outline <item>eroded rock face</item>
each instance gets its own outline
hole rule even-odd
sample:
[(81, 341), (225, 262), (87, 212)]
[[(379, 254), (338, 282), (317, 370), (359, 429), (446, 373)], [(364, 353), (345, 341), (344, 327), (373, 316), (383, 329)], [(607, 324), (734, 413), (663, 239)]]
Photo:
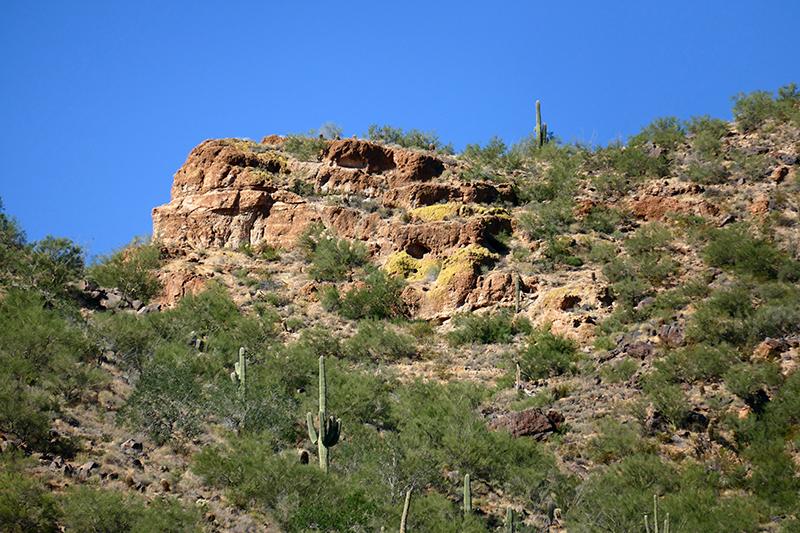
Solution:
[[(434, 156), (352, 139), (329, 141), (317, 162), (299, 162), (283, 151), (283, 137), (267, 136), (260, 143), (231, 139), (205, 141), (195, 148), (175, 175), (169, 203), (153, 209), (154, 233), (167, 246), (191, 249), (238, 247), (243, 244), (293, 249), (299, 235), (312, 223), (322, 223), (340, 236), (364, 242), (377, 264), (382, 264), (390, 255), (402, 252), (418, 260), (441, 264), (466, 248), (484, 250), (461, 255), (457, 265), (451, 261), (447, 275), (434, 283), (433, 297), (424, 290), (409, 289), (405, 297), (421, 317), (450, 312), (466, 304), (476, 308), (514, 299), (514, 287), (510, 275), (482, 277), (480, 267), (486, 263), (486, 250), (495, 234), (513, 232), (512, 219), (506, 214), (499, 215), (484, 208), (471, 209), (450, 219), (428, 221), (390, 216), (393, 209), (414, 209), (444, 202), (469, 205), (501, 201), (515, 204), (516, 198), (511, 185), (482, 182), (465, 183), (455, 179), (437, 181), (446, 165)], [(165, 304), (169, 305), (194, 288), (194, 281), (176, 273), (164, 281), (168, 284)], [(364, 202), (372, 202), (373, 209), (363, 209)]]

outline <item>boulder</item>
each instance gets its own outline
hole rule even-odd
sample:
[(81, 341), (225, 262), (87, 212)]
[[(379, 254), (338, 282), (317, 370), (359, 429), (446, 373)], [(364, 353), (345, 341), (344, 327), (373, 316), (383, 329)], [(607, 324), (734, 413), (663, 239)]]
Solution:
[(563, 415), (556, 411), (552, 410), (545, 414), (538, 407), (531, 407), (522, 411), (512, 412), (494, 419), (487, 423), (487, 428), (492, 431), (501, 430), (509, 431), (513, 437), (532, 436), (540, 440), (555, 432), (564, 420)]

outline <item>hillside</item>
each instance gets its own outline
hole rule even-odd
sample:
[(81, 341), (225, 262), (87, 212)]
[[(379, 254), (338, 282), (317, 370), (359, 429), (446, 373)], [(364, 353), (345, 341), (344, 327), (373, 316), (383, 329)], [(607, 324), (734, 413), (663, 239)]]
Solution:
[[(800, 93), (789, 85), (775, 94), (761, 91), (735, 97), (733, 123), (706, 117), (656, 119), (633, 138), (601, 148), (563, 142), (543, 130), (510, 147), (496, 136), (457, 155), (430, 133), (375, 126), (363, 138), (341, 139), (333, 126), (323, 134), (208, 140), (197, 146), (174, 176), (170, 203), (153, 209), (154, 233), (85, 268), (80, 248), (63, 238), (29, 243), (14, 218), (2, 215), (0, 427), (2, 434), (0, 524), (9, 531), (360, 531), (399, 530), (404, 501), (409, 501), (408, 531), (488, 531), (501, 529), (512, 514), (516, 531), (643, 531), (644, 514), (666, 516), (672, 531), (800, 531), (800, 234)], [(471, 510), (464, 513), (467, 474)], [(323, 359), (327, 381), (318, 381)]]

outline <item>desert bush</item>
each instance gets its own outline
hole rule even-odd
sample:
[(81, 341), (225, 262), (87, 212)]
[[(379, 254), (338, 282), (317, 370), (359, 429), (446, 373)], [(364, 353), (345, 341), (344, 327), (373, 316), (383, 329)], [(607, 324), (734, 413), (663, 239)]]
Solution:
[(594, 461), (603, 464), (609, 464), (640, 452), (648, 451), (646, 442), (641, 434), (640, 428), (633, 424), (626, 424), (612, 418), (608, 418), (598, 422), (598, 434), (589, 440), (588, 449)]
[(344, 497), (333, 507), (315, 502), (303, 502), (298, 509), (287, 522), (285, 530), (289, 533), (301, 533), (312, 530), (327, 531), (354, 531), (363, 530), (367, 527), (376, 525), (378, 508), (375, 504), (366, 497), (363, 491), (355, 491)]
[(323, 132), (312, 129), (305, 133), (298, 133), (300, 134), (291, 133), (287, 135), (284, 145), (284, 149), (300, 161), (317, 161), (326, 145), (326, 141), (318, 135)]
[(340, 478), (333, 468), (331, 474), (326, 474), (315, 464), (301, 464), (295, 456), (279, 456), (274, 454), (268, 445), (255, 438), (245, 437), (230, 441), (228, 445), (208, 446), (194, 456), (193, 471), (211, 485), (225, 489), (229, 500), (235, 506), (241, 508), (255, 508), (268, 512), (281, 523), (284, 529), (299, 512), (299, 519), (312, 513), (299, 511), (304, 505), (319, 508), (341, 508), (345, 499), (358, 489), (351, 490)]
[(520, 226), (531, 239), (552, 238), (568, 232), (571, 227), (576, 221), (573, 210), (574, 202), (571, 198), (561, 198), (547, 203), (530, 203), (519, 219)]
[(292, 393), (286, 390), (272, 367), (254, 362), (249, 362), (252, 358), (248, 357), (247, 380), (244, 394), (240, 394), (239, 385), (223, 375), (216, 382), (205, 385), (205, 394), (208, 398), (208, 412), (214, 416), (214, 420), (228, 429), (236, 431), (238, 435), (257, 435), (264, 443), (272, 443), (275, 452), (287, 443), (294, 442), (298, 435), (296, 415), (297, 402)]
[(581, 225), (585, 230), (592, 231), (605, 235), (611, 235), (617, 232), (619, 226), (628, 216), (621, 210), (607, 207), (606, 205), (600, 204), (591, 207), (588, 212), (581, 221)]
[(365, 286), (354, 288), (341, 295), (338, 301), (338, 313), (349, 319), (384, 319), (406, 316), (406, 306), (400, 295), (406, 284), (401, 277), (392, 276), (379, 269), (373, 269), (364, 280)]
[(536, 380), (578, 371), (576, 363), (578, 358), (577, 343), (560, 335), (554, 335), (547, 327), (533, 333), (528, 340), (527, 346), (521, 350), (517, 356), (523, 380)]
[(731, 174), (727, 167), (721, 161), (714, 160), (703, 162), (692, 162), (689, 166), (687, 173), (690, 181), (704, 185), (720, 184), (725, 182), (729, 179)]
[(461, 156), (474, 168), (468, 173), (468, 177), (479, 177), (482, 173), (491, 178), (494, 171), (501, 171), (509, 172), (522, 168), (524, 155), (523, 148), (519, 145), (508, 147), (498, 136), (493, 136), (483, 148), (480, 143), (474, 144), (467, 144)]
[(143, 497), (126, 495), (112, 491), (98, 490), (89, 486), (84, 486), (73, 489), (67, 493), (63, 503), (64, 521), (67, 530), (91, 533), (133, 533), (153, 531), (166, 531), (178, 533), (202, 532), (199, 513), (194, 509), (183, 509), (177, 500), (167, 499), (156, 499), (147, 506)]
[(16, 269), (14, 265), (19, 254), (23, 249), (26, 243), (26, 234), (15, 217), (8, 216), (5, 212), (2, 202), (2, 198), (0, 198), (0, 272), (2, 273), (0, 279), (4, 284), (9, 279), (8, 275)]
[(685, 123), (685, 129), (690, 133), (696, 135), (703, 133), (709, 133), (711, 137), (719, 139), (727, 135), (730, 130), (729, 123), (724, 120), (710, 117), (710, 115), (703, 115), (701, 116), (692, 116), (689, 122)]
[(758, 522), (766, 515), (760, 501), (747, 495), (733, 494), (720, 497), (723, 481), (721, 476), (701, 466), (690, 466), (682, 471), (653, 454), (636, 453), (605, 470), (586, 485), (580, 505), (574, 506), (567, 516), (567, 523), (570, 529), (589, 532), (642, 532), (643, 515), (649, 514), (652, 519), (654, 494), (658, 496), (659, 515), (663, 517), (669, 512), (671, 527), (687, 531), (706, 531), (720, 533), (735, 531), (754, 533), (758, 530)]
[(352, 337), (344, 342), (344, 351), (347, 356), (355, 361), (392, 362), (402, 359), (408, 359), (414, 357), (417, 352), (415, 339), (406, 335), (398, 333), (384, 322), (372, 320), (366, 320), (359, 323), (358, 332)]
[(767, 391), (776, 387), (783, 382), (783, 377), (780, 372), (780, 365), (765, 363), (759, 363), (755, 364), (743, 362), (733, 366), (725, 372), (724, 377), (728, 390), (741, 398), (749, 405), (757, 407), (759, 411), (763, 408), (764, 395)]
[(680, 348), (671, 352), (661, 361), (656, 364), (657, 368), (669, 376), (673, 381), (686, 382), (719, 381), (728, 369), (741, 360), (738, 352), (731, 346), (723, 343), (717, 346), (712, 346), (701, 344)]
[(628, 252), (628, 257), (617, 257), (603, 267), (603, 274), (610, 280), (612, 293), (620, 304), (620, 319), (627, 321), (633, 317), (635, 307), (639, 301), (653, 293), (653, 286), (661, 283), (669, 276), (677, 271), (679, 264), (671, 258), (670, 248), (671, 234), (667, 228), (657, 225), (642, 226), (625, 241), (624, 245)]
[(35, 287), (40, 292), (51, 297), (63, 296), (66, 291), (66, 284), (78, 280), (83, 273), (85, 252), (82, 247), (65, 238), (49, 235), (43, 239), (30, 244), (26, 249), (27, 268), (17, 273), (27, 278), (29, 287)]
[[(504, 488), (507, 493), (538, 505), (553, 492), (563, 494), (569, 492), (571, 485), (557, 470), (554, 459), (539, 443), (529, 439), (515, 439), (506, 431), (489, 432), (477, 409), (485, 392), (473, 385), (453, 383), (445, 385), (416, 381), (396, 392), (399, 397), (398, 413), (400, 440), (404, 450), (404, 468), (410, 477), (418, 479), (418, 483), (431, 483), (443, 490), (452, 489), (440, 474), (442, 467), (470, 473), (473, 477)], [(494, 450), (488, 455), (485, 450)]]
[(531, 176), (527, 182), (520, 183), (518, 187), (518, 195), (522, 203), (536, 202), (541, 203), (550, 202), (559, 198), (572, 200), (573, 193), (577, 184), (577, 176), (581, 161), (576, 157), (563, 156), (556, 157), (541, 175)]
[(778, 90), (778, 97), (774, 98), (774, 93), (762, 90), (757, 90), (748, 94), (740, 93), (730, 98), (734, 103), (732, 110), (737, 128), (744, 133), (761, 127), (766, 121), (771, 120), (782, 122), (792, 119), (796, 119), (800, 112), (797, 106), (800, 101), (800, 92), (796, 83), (785, 85)]
[(698, 304), (696, 312), (692, 315), (687, 332), (687, 338), (692, 341), (714, 345), (725, 343), (735, 346), (744, 345), (753, 341), (748, 322), (755, 312), (753, 298), (749, 291), (742, 287), (737, 287), (727, 291), (723, 290), (716, 291), (706, 300)]
[(366, 249), (363, 244), (343, 238), (339, 238), (324, 228), (323, 224), (310, 224), (298, 238), (297, 242), (304, 254), (306, 259), (311, 261), (312, 265), (307, 272), (318, 281), (342, 281), (353, 275), (353, 271), (367, 263), (367, 256)]
[(199, 434), (209, 412), (209, 399), (204, 394), (196, 374), (188, 364), (180, 363), (175, 365), (155, 364), (147, 368), (136, 383), (136, 388), (117, 416), (117, 422), (145, 432), (158, 446), (174, 441), (179, 443), (190, 441)]
[(462, 313), (454, 316), (453, 321), (455, 329), (447, 334), (448, 341), (456, 346), (472, 343), (487, 344), (499, 343), (504, 344), (510, 343), (515, 335), (519, 333), (531, 334), (531, 328), (528, 320), (517, 320), (509, 310), (501, 310), (491, 314)]
[(659, 117), (655, 119), (647, 126), (642, 128), (641, 132), (630, 139), (628, 144), (636, 146), (645, 144), (649, 142), (667, 151), (674, 150), (678, 144), (683, 142), (685, 137), (685, 122), (673, 116)]
[(379, 126), (375, 124), (368, 126), (368, 131), (366, 137), (369, 141), (385, 144), (396, 144), (404, 148), (412, 148), (426, 150), (430, 149), (432, 144), (434, 150), (438, 151), (445, 154), (451, 154), (455, 153), (452, 143), (445, 145), (441, 143), (434, 131), (425, 132), (417, 129), (412, 129), (406, 132), (401, 128), (396, 128), (389, 125)]
[(102, 287), (119, 288), (129, 299), (137, 299), (147, 303), (161, 291), (162, 285), (154, 271), (159, 267), (160, 249), (149, 238), (138, 237), (121, 249), (113, 251), (110, 255), (100, 255), (88, 271), (88, 276)]
[(627, 381), (632, 377), (639, 368), (639, 364), (634, 360), (630, 358), (626, 358), (611, 365), (604, 365), (599, 369), (599, 373), (604, 382), (611, 383), (615, 383)]
[(9, 533), (48, 533), (57, 531), (57, 523), (62, 516), (55, 497), (39, 480), (32, 476), (30, 470), (34, 465), (32, 460), (25, 460), (22, 455), (9, 451), (0, 454), (0, 530)]
[(781, 254), (765, 239), (756, 238), (746, 226), (740, 225), (733, 225), (725, 228), (709, 230), (710, 243), (702, 249), (702, 254), (707, 264), (729, 270), (741, 275), (751, 275), (761, 279), (776, 279), (782, 263)]
[(708, 161), (713, 161), (719, 156), (722, 150), (722, 144), (721, 139), (729, 133), (729, 125), (726, 121), (705, 115), (706, 116), (692, 116), (691, 121), (686, 124), (686, 130), (695, 136), (690, 142), (691, 149), (702, 159)]
[(672, 378), (674, 377), (660, 371), (656, 371), (639, 377), (639, 382), (646, 396), (645, 405), (647, 401), (651, 402), (654, 408), (662, 414), (667, 422), (674, 428), (681, 428), (690, 410), (686, 394)]
[(0, 301), (0, 431), (17, 436), (35, 450), (48, 447), (46, 435), (51, 418), (59, 412), (61, 401), (72, 402), (83, 392), (101, 383), (105, 375), (92, 367), (98, 354), (98, 348), (88, 340), (72, 316), (69, 322), (55, 309), (47, 305), (43, 296), (36, 292), (11, 288)]

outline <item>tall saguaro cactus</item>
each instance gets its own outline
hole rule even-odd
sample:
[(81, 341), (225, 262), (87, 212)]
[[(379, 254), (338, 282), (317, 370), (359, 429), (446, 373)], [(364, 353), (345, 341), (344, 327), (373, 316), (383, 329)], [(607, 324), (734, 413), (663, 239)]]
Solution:
[(241, 347), (239, 353), (239, 360), (234, 364), (235, 371), (231, 375), (232, 382), (239, 384), (238, 395), (241, 400), (245, 399), (246, 395), (246, 351), (244, 347)]
[(471, 492), (470, 475), (466, 473), (464, 481), (464, 500), (463, 504), (464, 514), (468, 515), (472, 513), (472, 503)]
[(328, 473), (329, 465), (329, 448), (334, 446), (338, 442), (341, 429), (341, 420), (333, 416), (327, 417), (327, 391), (324, 356), (320, 356), (319, 361), (319, 412), (318, 416), (319, 428), (319, 432), (315, 431), (312, 413), (307, 413), (307, 417), (308, 431), (310, 439), (313, 444), (318, 444), (318, 453), (320, 464), (320, 468), (326, 473)]
[(536, 130), (538, 146), (542, 147), (546, 141), (547, 131), (546, 123), (544, 124), (542, 123), (541, 114), (540, 102), (538, 99), (536, 102), (536, 123), (537, 121)]

